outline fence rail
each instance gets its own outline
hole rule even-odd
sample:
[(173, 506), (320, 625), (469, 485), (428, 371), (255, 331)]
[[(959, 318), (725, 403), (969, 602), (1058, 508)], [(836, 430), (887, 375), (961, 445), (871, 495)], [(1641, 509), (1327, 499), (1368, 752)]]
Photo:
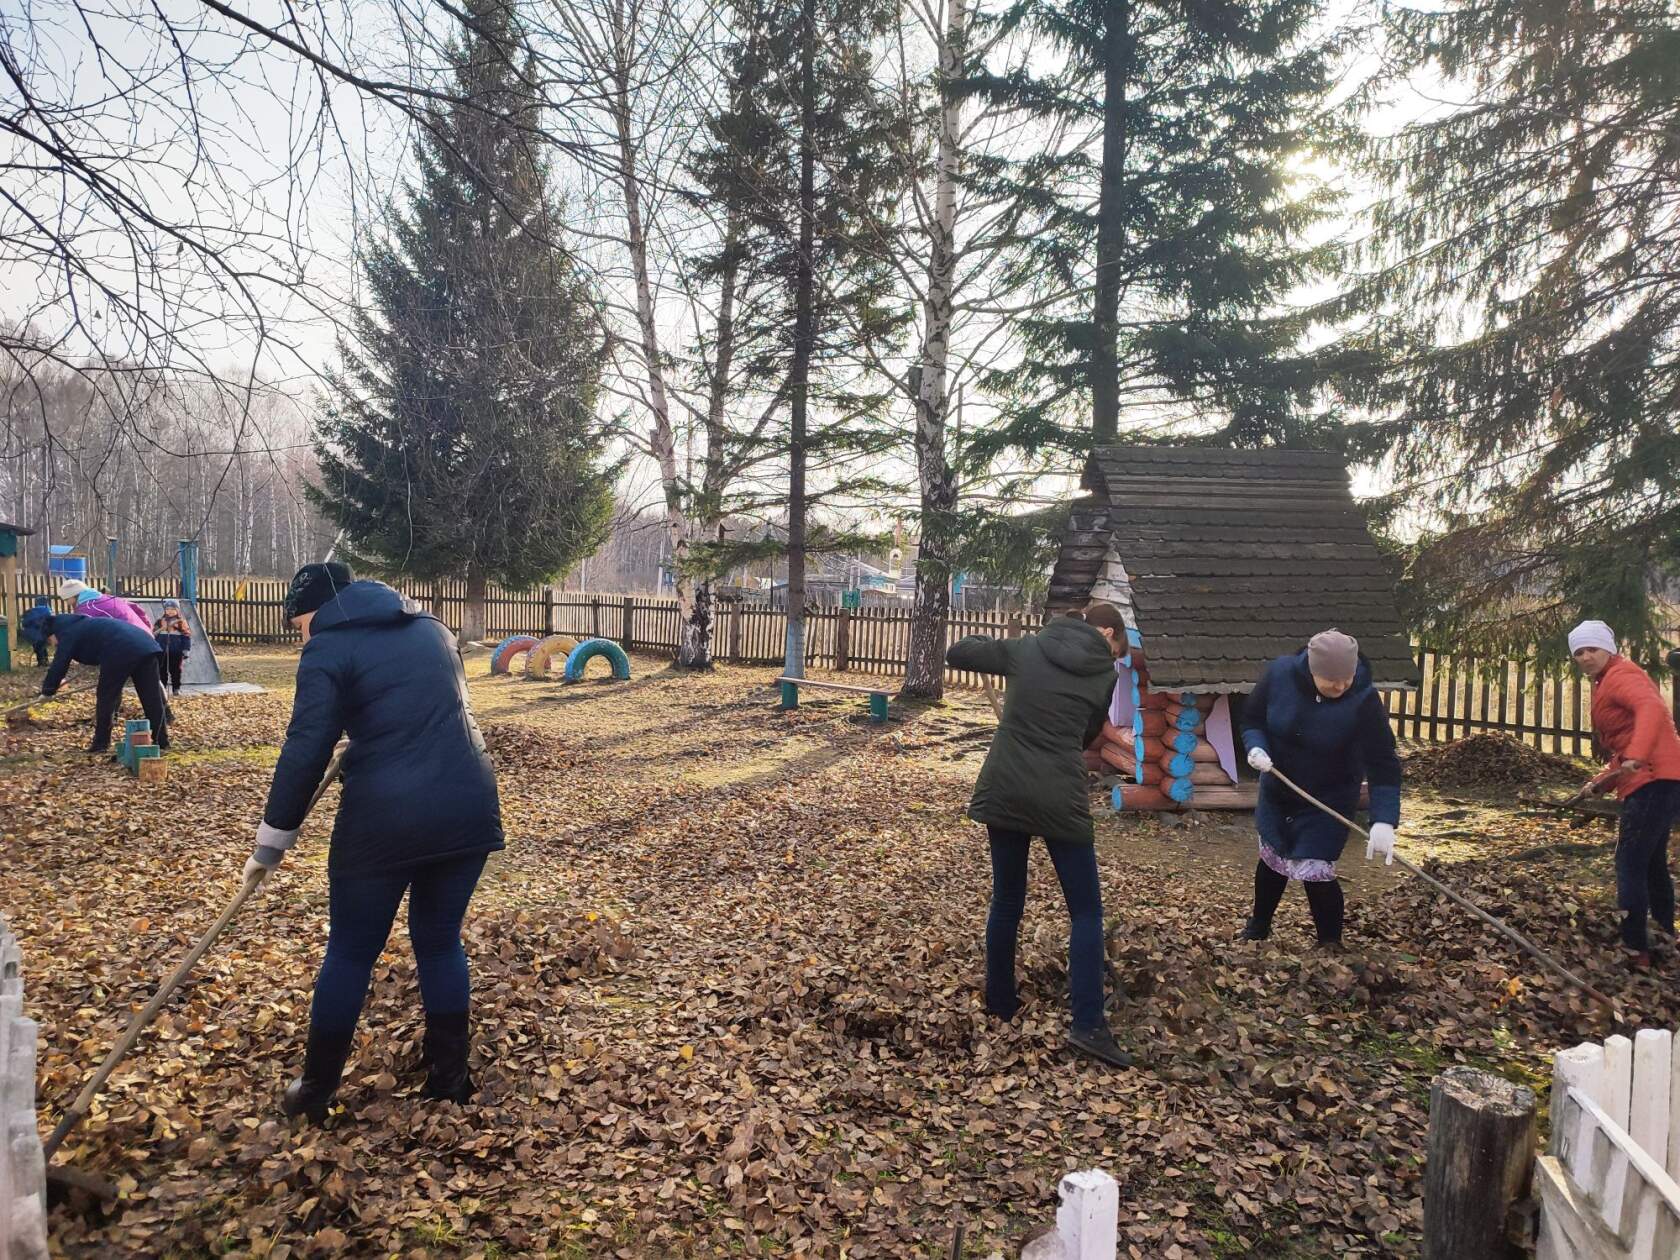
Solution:
[[(1487, 660), (1463, 654), (1420, 650), (1416, 658), (1422, 682), (1415, 691), (1386, 693), (1385, 701), (1397, 735), (1422, 742), (1447, 742), (1480, 732), (1506, 733), (1541, 750), (1583, 756), (1593, 755), (1589, 688), (1576, 670), (1544, 668), (1532, 660)], [(675, 651), (681, 629), (675, 600), (653, 597), (562, 593), (550, 588), (514, 592), (493, 585), (488, 591), (488, 630), (492, 638), (560, 633), (615, 639), (628, 650)], [(867, 607), (860, 609), (822, 608), (806, 615), (806, 665), (877, 676), (901, 674), (908, 658), (912, 615), (905, 607)], [(289, 643), (299, 638), (282, 616), (286, 581), (272, 578), (201, 577), (197, 609), (210, 638), (225, 643)], [(713, 648), (715, 658), (726, 663), (774, 666), (784, 663), (785, 610), (731, 601), (714, 607)], [(464, 580), (433, 583), (397, 582), (397, 588), (458, 629), (466, 600)], [(1023, 633), (1029, 624), (1021, 614), (952, 610), (949, 625), (950, 641), (968, 634), (1011, 636)], [(123, 593), (139, 598), (161, 598), (178, 593), (173, 578), (125, 579)], [(37, 572), (17, 575), (24, 604), (41, 595), (55, 600), (57, 580)], [(948, 686), (978, 687), (979, 675), (947, 669)], [(1672, 680), (1662, 685), (1672, 697)]]
[(1535, 1180), (1542, 1206), (1538, 1247), (1538, 1260), (1672, 1260), (1680, 1243), (1680, 1189), (1673, 1176), (1680, 1167), (1680, 1090), (1676, 1090), (1676, 1039), (1670, 1030), (1640, 1029), (1632, 1039), (1617, 1034), (1600, 1043), (1585, 1043), (1555, 1055), (1551, 1110), (1551, 1150), (1536, 1162)]

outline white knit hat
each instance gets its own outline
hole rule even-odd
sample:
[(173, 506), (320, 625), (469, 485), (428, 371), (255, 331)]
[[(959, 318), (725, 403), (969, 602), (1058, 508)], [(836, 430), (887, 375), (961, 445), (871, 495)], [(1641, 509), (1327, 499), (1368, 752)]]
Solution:
[(85, 583), (75, 579), (66, 579), (58, 589), (58, 597), (62, 600), (72, 600), (89, 589)]
[(1612, 654), (1617, 652), (1617, 642), (1612, 630), (1603, 620), (1585, 620), (1569, 631), (1568, 643), (1571, 654), (1583, 648), (1598, 648)]

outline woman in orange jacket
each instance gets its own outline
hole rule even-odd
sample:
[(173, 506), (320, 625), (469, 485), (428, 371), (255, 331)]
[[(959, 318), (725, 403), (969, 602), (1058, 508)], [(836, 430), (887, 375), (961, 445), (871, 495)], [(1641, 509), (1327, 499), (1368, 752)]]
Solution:
[(1595, 736), (1612, 754), (1609, 765), (1587, 785), (1594, 794), (1613, 789), (1622, 802), (1616, 860), (1619, 909), (1623, 910), (1622, 937), (1631, 967), (1648, 971), (1651, 961), (1647, 925), (1648, 915), (1672, 938), (1675, 932), (1675, 888), (1668, 864), (1669, 834), (1680, 812), (1680, 738), (1668, 705), (1645, 671), (1619, 653), (1611, 627), (1601, 621), (1584, 621), (1570, 632), (1569, 645), (1574, 661), (1593, 682), (1591, 715)]

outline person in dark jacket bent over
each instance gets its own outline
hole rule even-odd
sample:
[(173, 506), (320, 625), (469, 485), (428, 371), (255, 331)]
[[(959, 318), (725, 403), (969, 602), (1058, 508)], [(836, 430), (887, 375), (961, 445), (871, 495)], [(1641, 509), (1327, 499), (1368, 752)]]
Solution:
[(1115, 660), (1126, 651), (1126, 627), (1117, 607), (1096, 603), (1083, 612), (1052, 620), (1042, 631), (1016, 639), (964, 638), (948, 650), (947, 662), (954, 668), (1009, 678), (1002, 716), (973, 794), (967, 815), (988, 828), (994, 887), (986, 930), (986, 1001), (988, 1012), (1007, 1021), (1018, 1009), (1015, 969), (1018, 935), (1025, 903), (1031, 837), (1042, 836), (1053, 862), (1070, 915), (1069, 971), (1072, 1020), (1069, 1042), (1075, 1049), (1116, 1066), (1131, 1066), (1132, 1059), (1115, 1042), (1103, 1010), (1103, 932), (1100, 884), (1083, 751), (1100, 730), (1116, 683)]
[(406, 890), (409, 928), (427, 1020), (423, 1051), (428, 1073), (422, 1096), (464, 1102), (476, 1089), (469, 1072), (469, 972), (459, 930), (488, 854), (504, 847), (494, 771), (468, 703), (464, 671), (453, 635), (443, 624), (382, 582), (356, 581), (342, 564), (313, 564), (298, 571), (287, 596), (287, 616), (304, 634), (294, 707), (246, 876), (261, 879), (291, 847), (341, 734), (350, 740), (342, 765), (342, 796), (329, 850), (329, 937), (314, 993), (303, 1073), (286, 1089), (283, 1111), (323, 1120), (339, 1085), (370, 979)]
[(50, 697), (57, 693), (73, 661), (99, 667), (93, 737), (88, 752), (99, 753), (110, 749), (112, 723), (126, 682), (132, 681), (152, 730), (154, 742), (160, 750), (169, 748), (168, 712), (161, 685), (159, 667), (163, 651), (148, 633), (125, 621), (72, 614), (54, 615), (48, 609), (37, 607), (27, 610), (22, 619), (24, 637), (56, 643), (56, 653), (41, 686), (41, 696)]
[(1275, 768), (1323, 803), (1350, 818), (1358, 807), (1361, 785), (1369, 780), (1371, 828), (1366, 858), (1382, 853), (1391, 864), (1401, 801), (1401, 768), (1388, 716), (1356, 640), (1336, 629), (1316, 634), (1304, 651), (1278, 658), (1269, 665), (1244, 705), (1242, 723), (1248, 764), (1263, 775), (1256, 815), (1259, 843), (1253, 912), (1241, 936), (1258, 941), (1269, 937), (1273, 916), (1290, 879), (1303, 881), (1320, 945), (1335, 950), (1342, 941), (1344, 902), (1335, 867), (1349, 836), (1347, 828), (1268, 773)]

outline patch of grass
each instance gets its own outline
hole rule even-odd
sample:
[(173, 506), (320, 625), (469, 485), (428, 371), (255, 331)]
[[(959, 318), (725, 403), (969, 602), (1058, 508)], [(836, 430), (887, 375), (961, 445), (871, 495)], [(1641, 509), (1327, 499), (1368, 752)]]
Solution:
[(1452, 1064), (1434, 1046), (1415, 1042), (1400, 1034), (1373, 1029), (1357, 1043), (1359, 1050), (1369, 1058), (1403, 1062), (1418, 1071), (1432, 1076)]
[(280, 745), (260, 745), (247, 747), (171, 749), (170, 760), (179, 766), (206, 765), (246, 764), (271, 767), (276, 764), (280, 750)]

